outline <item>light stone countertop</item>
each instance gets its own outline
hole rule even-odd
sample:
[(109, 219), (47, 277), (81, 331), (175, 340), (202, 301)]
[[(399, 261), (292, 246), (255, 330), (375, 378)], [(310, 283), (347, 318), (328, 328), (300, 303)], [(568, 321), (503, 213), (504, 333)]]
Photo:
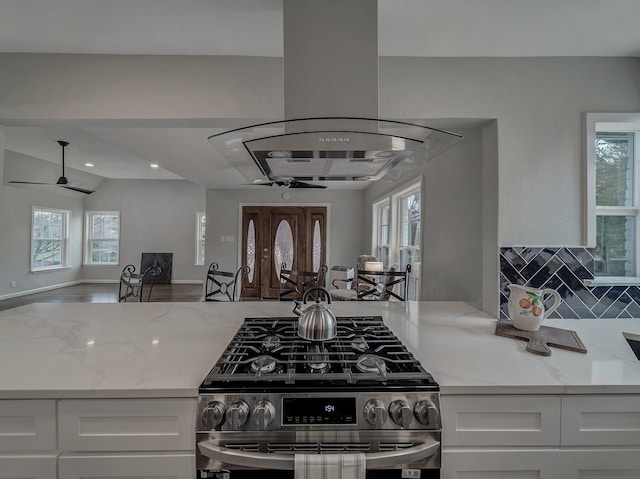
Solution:
[[(195, 397), (199, 385), (245, 318), (272, 316), (291, 317), (292, 302), (199, 303), (33, 304), (0, 312), (0, 398), (93, 398), (138, 397)], [(584, 354), (553, 348), (551, 357), (534, 355), (525, 350), (525, 342), (494, 335), (496, 320), (469, 305), (459, 302), (335, 302), (330, 305), (337, 316), (379, 315), (436, 379), (443, 394), (519, 394), (640, 393), (640, 365), (620, 332), (640, 333), (640, 319), (600, 320), (546, 320), (545, 325), (576, 330), (589, 352)]]

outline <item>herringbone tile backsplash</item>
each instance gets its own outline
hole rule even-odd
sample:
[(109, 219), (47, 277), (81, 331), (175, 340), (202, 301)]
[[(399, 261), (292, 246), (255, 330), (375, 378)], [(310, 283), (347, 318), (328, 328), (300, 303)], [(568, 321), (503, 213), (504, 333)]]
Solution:
[(557, 290), (562, 298), (562, 303), (549, 317), (554, 318), (621, 318), (640, 317), (640, 286), (606, 286), (588, 287), (584, 285), (582, 280), (594, 278), (594, 265), (593, 248), (559, 248), (505, 247), (500, 249), (500, 318), (508, 318), (507, 305), (509, 293), (507, 286), (513, 283), (536, 288), (551, 288)]

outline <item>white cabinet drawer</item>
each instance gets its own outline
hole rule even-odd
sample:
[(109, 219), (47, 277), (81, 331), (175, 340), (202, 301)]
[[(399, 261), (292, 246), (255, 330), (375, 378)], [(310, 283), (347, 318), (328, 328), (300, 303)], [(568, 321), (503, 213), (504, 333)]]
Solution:
[(56, 409), (54, 400), (0, 400), (0, 451), (6, 452), (44, 450), (56, 450)]
[(16, 454), (12, 455), (6, 454), (0, 454), (0, 479), (56, 479), (57, 475), (57, 455)]
[(617, 448), (597, 449), (593, 448), (564, 450), (561, 454), (563, 469), (557, 477), (564, 479), (630, 479), (640, 478), (640, 448)]
[(140, 451), (195, 450), (195, 417), (196, 399), (107, 399), (85, 400), (61, 400), (58, 405), (59, 417), (59, 448), (68, 451)]
[(562, 401), (562, 445), (640, 445), (640, 396), (635, 395), (631, 396), (618, 395), (614, 396), (565, 396)]
[(560, 397), (552, 396), (459, 396), (443, 396), (441, 400), (442, 406), (443, 443), (449, 446), (525, 446), (560, 445), (560, 422), (561, 402)]
[(88, 479), (92, 478), (109, 479), (124, 478), (131, 479), (140, 477), (142, 479), (192, 479), (196, 477), (195, 466), (195, 454), (167, 453), (165, 454), (108, 454), (92, 455), (88, 454), (76, 455), (63, 454), (59, 460), (60, 479)]
[(566, 478), (560, 474), (561, 460), (557, 449), (535, 448), (537, 449), (515, 448), (511, 449), (507, 448), (494, 449), (488, 448), (444, 448), (442, 454), (442, 463), (441, 478), (446, 479), (551, 479)]

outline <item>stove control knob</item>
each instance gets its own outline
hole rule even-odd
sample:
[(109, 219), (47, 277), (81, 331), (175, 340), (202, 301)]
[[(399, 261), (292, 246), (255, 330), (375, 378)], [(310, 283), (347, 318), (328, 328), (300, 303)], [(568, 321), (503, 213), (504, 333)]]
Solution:
[(381, 400), (377, 399), (371, 399), (365, 403), (364, 408), (364, 416), (366, 421), (376, 429), (381, 429), (387, 419), (387, 410), (384, 404)]
[(238, 400), (233, 403), (229, 406), (228, 413), (228, 417), (230, 418), (231, 428), (233, 430), (237, 430), (241, 427), (247, 422), (249, 415), (249, 407), (247, 403), (242, 400)]
[(201, 421), (203, 426), (205, 430), (212, 430), (223, 424), (226, 409), (223, 403), (216, 401), (210, 401), (207, 405), (202, 412), (201, 417)]
[(258, 430), (266, 430), (275, 417), (275, 409), (274, 404), (267, 400), (261, 400), (256, 403), (253, 409), (252, 415), (255, 419)]
[(394, 423), (406, 429), (409, 425), (413, 419), (413, 412), (409, 404), (406, 400), (402, 399), (393, 401), (389, 407), (389, 414)]
[(437, 408), (434, 403), (430, 400), (421, 400), (415, 404), (414, 409), (414, 414), (417, 420), (422, 424), (430, 427), (436, 429), (438, 428), (439, 420), (439, 413)]

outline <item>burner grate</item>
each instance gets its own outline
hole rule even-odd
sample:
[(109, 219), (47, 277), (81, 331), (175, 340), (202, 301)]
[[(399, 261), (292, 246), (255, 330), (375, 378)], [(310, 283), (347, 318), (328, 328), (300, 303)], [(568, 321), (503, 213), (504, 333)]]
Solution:
[[(380, 317), (337, 317), (338, 334), (334, 339), (322, 342), (314, 342), (300, 338), (297, 334), (297, 318), (247, 318), (203, 383), (201, 388), (221, 386), (227, 383), (257, 384), (263, 382), (288, 384), (311, 383), (315, 386), (363, 385), (370, 384), (433, 383), (433, 379), (393, 333), (386, 326)], [(362, 357), (375, 358), (368, 363)]]

